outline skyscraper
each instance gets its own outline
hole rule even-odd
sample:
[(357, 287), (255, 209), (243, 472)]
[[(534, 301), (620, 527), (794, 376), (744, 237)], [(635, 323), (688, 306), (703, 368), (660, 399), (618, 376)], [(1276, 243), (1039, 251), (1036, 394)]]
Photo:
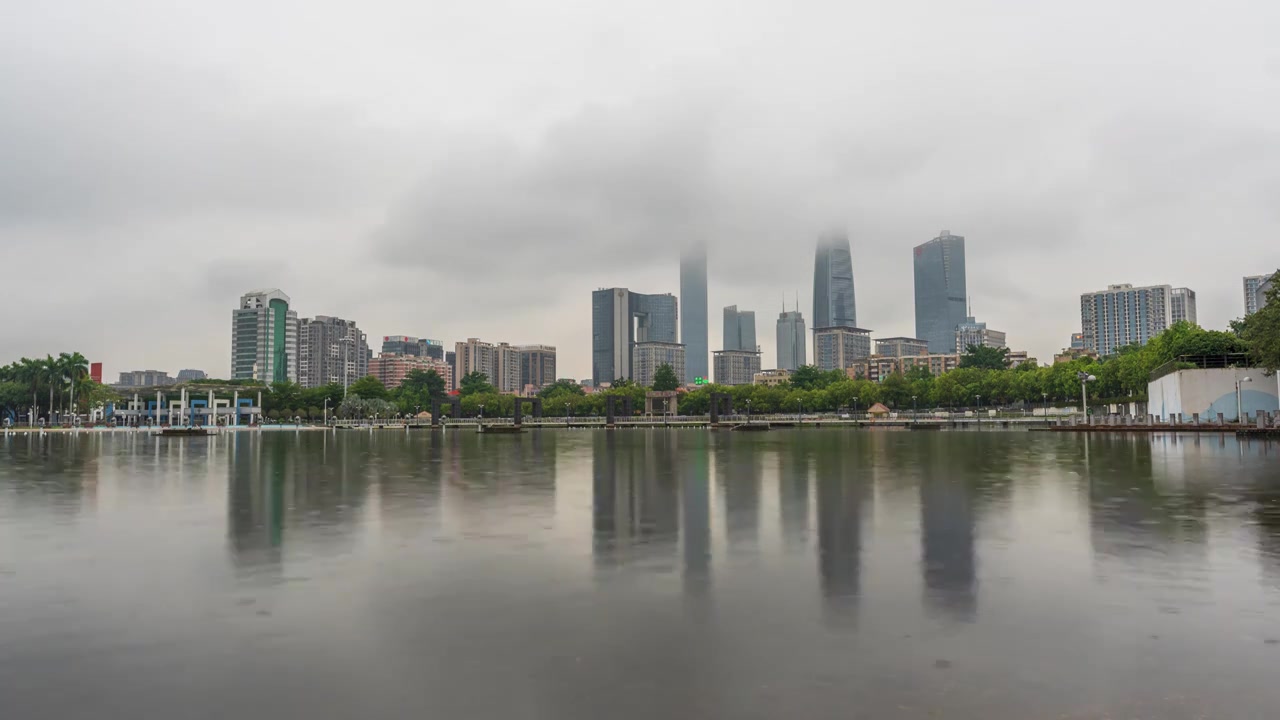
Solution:
[(496, 344), (485, 342), (475, 338), (469, 338), (464, 342), (455, 342), (455, 354), (454, 387), (460, 389), (463, 377), (472, 372), (479, 372), (485, 375), (488, 381), (498, 392), (511, 393), (521, 390), (521, 354), (519, 350), (505, 342)]
[(685, 347), (681, 344), (661, 341), (638, 341), (632, 345), (632, 374), (630, 378), (640, 385), (649, 386), (653, 384), (657, 370), (664, 364), (671, 367), (680, 385), (685, 384), (685, 377), (682, 370), (686, 365)]
[(1173, 288), (1171, 292), (1171, 323), (1185, 321), (1195, 325), (1197, 320), (1196, 295), (1194, 291), (1188, 288)]
[(632, 292), (625, 288), (611, 288), (592, 291), (592, 381), (595, 386), (621, 378), (632, 379), (632, 348), (638, 342), (675, 343), (678, 319), (677, 300), (671, 294), (649, 295)]
[(754, 311), (739, 311), (736, 305), (724, 307), (723, 341), (722, 350), (732, 350), (753, 351), (757, 349)]
[(916, 337), (928, 342), (930, 353), (949, 353), (955, 351), (955, 334), (958, 326), (966, 320), (966, 298), (965, 239), (943, 230), (939, 236), (914, 248), (914, 270)]
[(382, 354), (407, 355), (421, 357), (427, 357), (441, 360), (445, 360), (445, 350), (442, 342), (438, 340), (399, 335), (384, 336), (381, 349)]
[(843, 326), (856, 328), (856, 309), (854, 291), (854, 281), (849, 241), (844, 231), (832, 231), (819, 237), (815, 258), (814, 287), (814, 307), (813, 322), (815, 328)]
[(1135, 287), (1131, 284), (1108, 285), (1107, 290), (1081, 294), (1082, 330), (1086, 349), (1105, 355), (1113, 354), (1117, 348), (1130, 344), (1143, 345), (1171, 325), (1172, 288), (1168, 285)]
[(520, 354), (520, 382), (523, 389), (530, 386), (538, 390), (554, 383), (556, 379), (556, 347), (547, 345), (526, 345), (516, 347)]
[(680, 270), (680, 291), (679, 302), (683, 310), (680, 317), (680, 341), (685, 347), (685, 377), (691, 380), (708, 377), (708, 335), (707, 272), (707, 259), (705, 247), (700, 245), (686, 251), (681, 257)]
[(871, 353), (871, 342), (869, 330), (845, 326), (814, 328), (815, 365), (822, 370), (842, 370), (851, 366), (855, 360), (868, 357)]
[(297, 341), (298, 323), (297, 312), (290, 309), (290, 298), (278, 289), (265, 289), (247, 293), (241, 297), (239, 307), (233, 311), (232, 361), (231, 379), (253, 379), (270, 383), (297, 380)]
[(788, 311), (783, 310), (778, 317), (776, 331), (776, 368), (784, 370), (793, 371), (807, 363), (807, 339), (805, 323), (802, 314), (798, 311)]
[(298, 341), (298, 383), (305, 388), (313, 388), (335, 383), (347, 386), (368, 374), (369, 350), (365, 333), (361, 332), (353, 321), (329, 316), (318, 317), (299, 320)]

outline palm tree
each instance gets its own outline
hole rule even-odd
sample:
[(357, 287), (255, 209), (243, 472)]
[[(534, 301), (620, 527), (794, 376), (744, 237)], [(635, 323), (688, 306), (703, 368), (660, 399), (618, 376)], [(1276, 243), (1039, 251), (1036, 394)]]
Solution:
[(69, 405), (72, 413), (75, 413), (74, 397), (76, 385), (81, 382), (88, 374), (88, 361), (80, 352), (61, 353), (58, 359), (60, 368), (70, 384), (70, 396)]
[(32, 393), (33, 399), (30, 420), (31, 426), (35, 424), (38, 405), (37, 395), (40, 383), (44, 375), (44, 364), (42, 360), (23, 357), (14, 367), (14, 376), (18, 381), (28, 385)]
[(52, 424), (53, 416), (53, 408), (54, 392), (55, 386), (61, 383), (62, 377), (62, 371), (57, 360), (50, 355), (47, 355), (46, 359), (41, 361), (41, 379), (48, 385), (49, 393), (49, 398), (48, 411), (50, 424)]

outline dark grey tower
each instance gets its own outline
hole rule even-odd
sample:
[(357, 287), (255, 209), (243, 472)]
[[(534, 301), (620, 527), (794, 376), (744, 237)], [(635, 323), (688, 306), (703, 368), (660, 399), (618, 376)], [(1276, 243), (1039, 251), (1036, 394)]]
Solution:
[(815, 259), (813, 328), (842, 326), (857, 327), (854, 292), (854, 282), (849, 241), (844, 231), (833, 231), (819, 237)]
[(755, 316), (754, 311), (739, 311), (736, 305), (724, 307), (723, 336), (722, 350), (756, 351), (757, 347), (755, 325)]
[(708, 312), (707, 289), (707, 258), (705, 246), (698, 246), (685, 252), (682, 256), (680, 266), (680, 291), (679, 302), (681, 306), (680, 329), (680, 342), (685, 345), (686, 353), (685, 377), (690, 383), (696, 378), (708, 378)]
[(955, 353), (955, 334), (957, 327), (966, 320), (965, 239), (943, 230), (938, 237), (914, 248), (914, 264), (916, 337), (928, 342), (930, 353)]
[(632, 379), (632, 350), (635, 343), (650, 341), (675, 343), (678, 320), (677, 298), (669, 294), (649, 295), (630, 292), (627, 288), (612, 288), (593, 291), (592, 298), (592, 378), (595, 386), (621, 378)]

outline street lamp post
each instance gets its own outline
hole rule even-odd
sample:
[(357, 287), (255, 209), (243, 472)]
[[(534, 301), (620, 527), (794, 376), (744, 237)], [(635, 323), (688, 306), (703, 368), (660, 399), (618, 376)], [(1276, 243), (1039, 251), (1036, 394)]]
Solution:
[(751, 399), (746, 400), (747, 412), (747, 423), (750, 424), (751, 422)]
[(1042, 399), (1043, 403), (1044, 415), (1046, 421), (1048, 420), (1047, 405), (1047, 392), (1042, 392)]
[(982, 408), (981, 403), (981, 394), (976, 394), (978, 409), (976, 415), (977, 421), (980, 427), (981, 421), (981, 412)]
[(802, 402), (798, 401), (798, 415), (797, 420), (799, 425), (803, 425), (803, 406)]
[(856, 424), (857, 420), (857, 416), (858, 412), (857, 411), (859, 397), (855, 396), (852, 398), (854, 405), (854, 413), (853, 418)]
[(328, 412), (327, 410), (329, 402), (329, 398), (327, 396), (324, 400), (323, 418), (325, 426), (328, 427)]
[(1252, 382), (1252, 377), (1247, 376), (1236, 381), (1237, 417), (1237, 422), (1243, 424), (1245, 421), (1242, 411), (1242, 406), (1241, 387), (1242, 383)]
[(913, 407), (913, 422), (918, 422), (917, 397), (918, 396), (912, 395)]
[(572, 402), (566, 402), (566, 406), (568, 418), (567, 417), (566, 427), (571, 426), (572, 418)]
[(1083, 371), (1078, 371), (1077, 376), (1081, 383), (1082, 403), (1082, 411), (1086, 421), (1088, 420), (1087, 401), (1086, 383), (1096, 381), (1097, 377)]

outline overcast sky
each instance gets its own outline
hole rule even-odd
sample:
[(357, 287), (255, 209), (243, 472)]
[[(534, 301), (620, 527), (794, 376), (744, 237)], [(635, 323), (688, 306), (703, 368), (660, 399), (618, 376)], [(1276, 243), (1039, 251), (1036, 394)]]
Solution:
[(1118, 283), (1187, 285), (1198, 293), (1201, 325), (1219, 328), (1242, 313), (1241, 277), (1280, 267), (1280, 2), (1057, 2), (932, 0), (893, 2), (592, 2), (230, 1), (0, 2), (0, 288), (0, 361), (78, 349), (107, 370), (201, 368), (220, 378), (229, 374), (230, 312), (247, 289), (279, 286), (302, 316), (335, 315), (356, 320), (377, 349), (386, 334), (557, 345), (560, 376), (590, 377), (590, 290), (611, 286), (678, 294), (678, 248), (692, 240), (710, 243), (710, 347), (719, 348), (721, 306), (755, 309), (766, 368), (774, 364), (774, 323), (784, 295), (809, 317), (815, 236), (833, 223), (847, 227), (852, 241), (859, 324), (882, 336), (914, 334), (911, 248), (945, 229), (967, 237), (968, 284), (976, 316), (1046, 362), (1079, 328), (1079, 293)]

